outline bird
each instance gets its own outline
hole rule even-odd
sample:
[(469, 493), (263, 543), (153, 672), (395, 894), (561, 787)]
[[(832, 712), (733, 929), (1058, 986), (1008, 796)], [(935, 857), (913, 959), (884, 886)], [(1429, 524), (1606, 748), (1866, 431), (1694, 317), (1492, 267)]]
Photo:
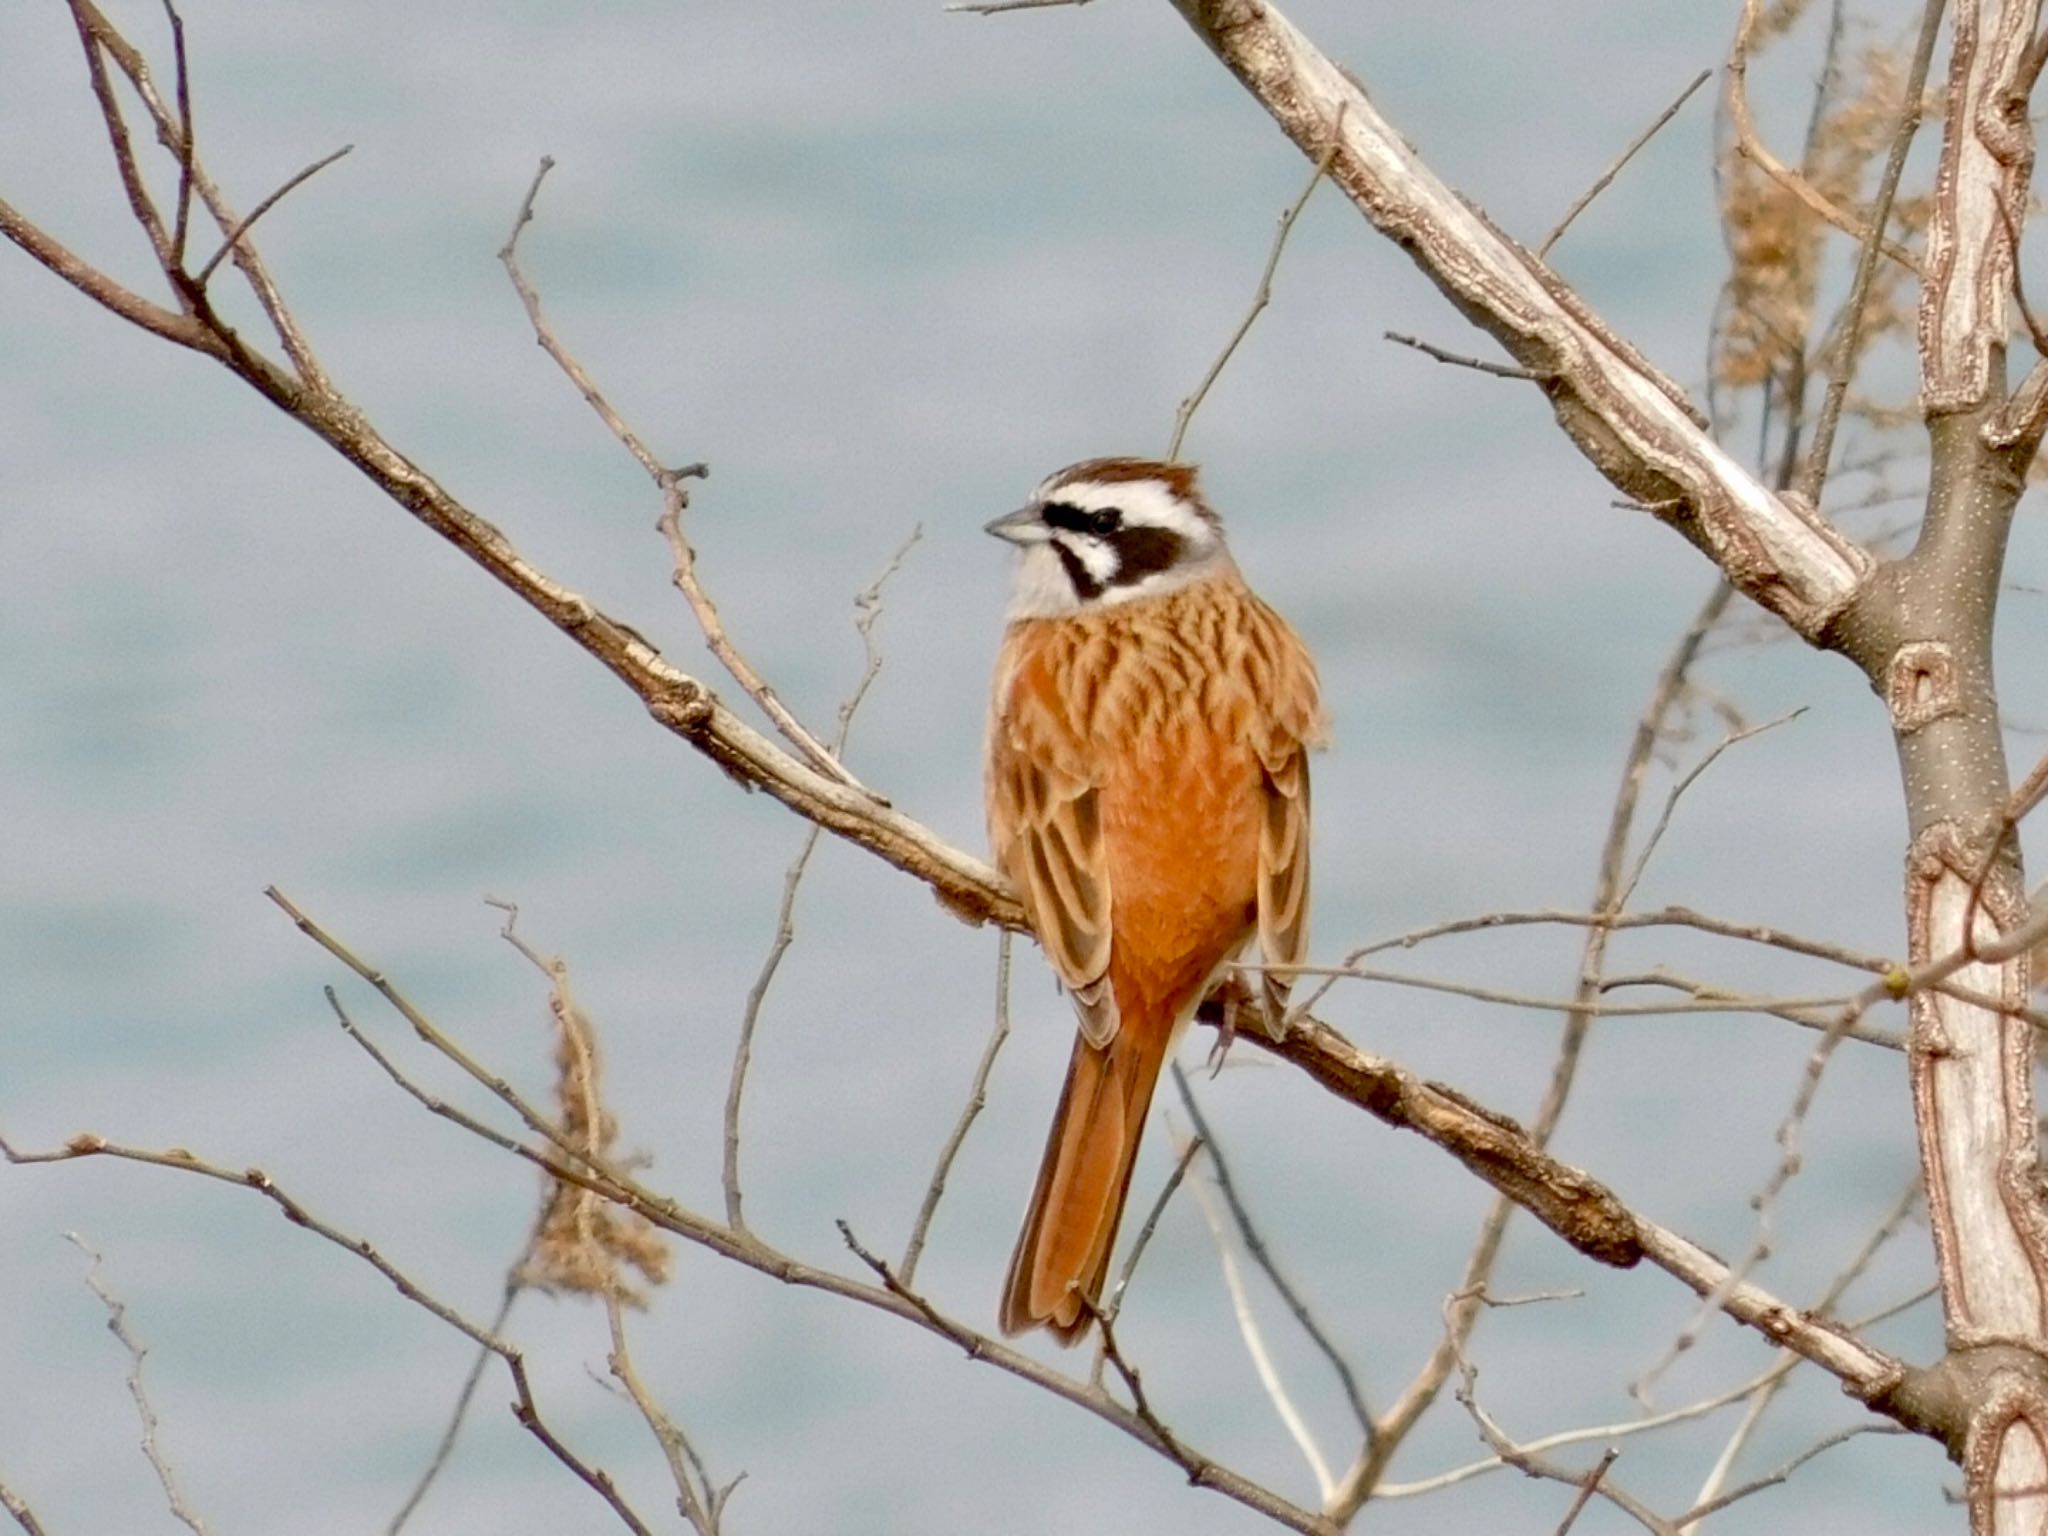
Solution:
[(1283, 1019), (1290, 972), (1307, 954), (1310, 798), (1307, 753), (1326, 739), (1317, 668), (1301, 638), (1244, 582), (1191, 464), (1111, 456), (1077, 462), (1043, 479), (1024, 506), (987, 524), (987, 532), (1019, 548), (992, 690), (984, 781), (990, 844), (1078, 1018), (1064, 1086), (1002, 1294), (999, 1325), (1010, 1336), (1041, 1327), (1069, 1346), (1086, 1336), (1098, 1310), (1154, 1087), (1175, 1039), (1226, 966), (1255, 940), (1264, 965), (1263, 1003), (1269, 1028)]

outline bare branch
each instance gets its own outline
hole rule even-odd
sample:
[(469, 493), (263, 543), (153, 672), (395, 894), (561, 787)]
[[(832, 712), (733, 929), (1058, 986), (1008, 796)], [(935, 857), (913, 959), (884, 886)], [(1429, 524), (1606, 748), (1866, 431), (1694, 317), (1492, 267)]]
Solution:
[(1819, 640), (1864, 582), (1875, 562), (1809, 506), (1768, 490), (1713, 441), (1684, 393), (1599, 320), (1568, 286), (1439, 181), (1351, 79), (1265, 0), (1174, 0), (1185, 20), (1312, 159), (1326, 153), (1332, 123), (1339, 143), (1328, 173), (1376, 227), (1400, 245), (1463, 313), (1495, 335), (1517, 362), (1542, 376), (1561, 425), (1584, 454), (1625, 494), (1645, 502), (1681, 501), (1670, 521), (1714, 560), (1738, 587), (1810, 640)]
[(258, 1168), (237, 1171), (199, 1158), (182, 1147), (159, 1151), (116, 1143), (84, 1132), (52, 1152), (23, 1151), (0, 1137), (0, 1154), (12, 1165), (30, 1165), (104, 1156), (195, 1175), (253, 1191), (271, 1201), (293, 1225), (310, 1232), (367, 1263), (395, 1287), (400, 1295), (504, 1360), (515, 1387), (514, 1415), (558, 1460), (600, 1495), (636, 1536), (651, 1536), (651, 1532), (619, 1495), (609, 1475), (576, 1457), (542, 1418), (530, 1388), (522, 1354), (416, 1284), (366, 1239), (350, 1236), (320, 1218)]
[(64, 1235), (87, 1259), (85, 1282), (107, 1311), (107, 1327), (129, 1356), (127, 1385), (141, 1424), (141, 1448), (161, 1486), (173, 1517), (197, 1536), (206, 1536), (206, 1525), (187, 1502), (174, 1473), (157, 1440), (158, 1420), (142, 1379), (147, 1350), (128, 1328), (126, 1307), (102, 1279), (103, 1257), (75, 1231)]
[(1677, 114), (1714, 72), (1703, 68), (1659, 115), (1608, 167), (1574, 202), (1537, 247), (1535, 254), (1540, 259), (1546, 259), (1552, 249), (1576, 219), (1616, 178), (1627, 165)]
[(0, 1509), (4, 1509), (17, 1523), (26, 1536), (47, 1536), (28, 1503), (4, 1481), (0, 1481)]
[(694, 555), (681, 531), (681, 519), (689, 504), (685, 481), (709, 473), (702, 463), (671, 469), (659, 460), (607, 400), (585, 368), (560, 341), (545, 314), (538, 293), (519, 266), (517, 246), (525, 227), (532, 221), (541, 184), (554, 165), (553, 157), (543, 157), (498, 255), (526, 311), (539, 344), (558, 365), (609, 430), (657, 484), (665, 506), (659, 523), (674, 559), (674, 582), (690, 607), (713, 654), (814, 770), (847, 786), (859, 788), (859, 782), (824, 744), (799, 722), (731, 640), (714, 604), (696, 576)]

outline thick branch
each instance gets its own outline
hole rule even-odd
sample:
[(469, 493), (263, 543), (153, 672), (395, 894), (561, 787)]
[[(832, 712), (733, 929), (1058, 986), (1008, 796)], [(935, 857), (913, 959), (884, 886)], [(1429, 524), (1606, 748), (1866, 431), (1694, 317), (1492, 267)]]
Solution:
[(1465, 316), (1495, 336), (1542, 384), (1566, 433), (1599, 470), (1632, 499), (1654, 507), (1721, 567), (1735, 586), (1811, 640), (1819, 639), (1869, 574), (1873, 560), (1801, 500), (1772, 493), (1715, 443), (1682, 391), (1604, 324), (1556, 275), (1437, 178), (1345, 73), (1264, 0), (1173, 0), (1185, 19), (1311, 159), (1330, 155), (1330, 177), (1380, 231), (1401, 246)]

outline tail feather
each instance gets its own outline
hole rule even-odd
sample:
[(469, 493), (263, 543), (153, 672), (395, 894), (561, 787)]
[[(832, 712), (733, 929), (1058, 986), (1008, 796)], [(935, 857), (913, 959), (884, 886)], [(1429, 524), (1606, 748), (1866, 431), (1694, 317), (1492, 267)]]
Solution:
[(1067, 1345), (1086, 1334), (1093, 1316), (1080, 1298), (1100, 1302), (1166, 1042), (1127, 1017), (1117, 1035), (1101, 1048), (1078, 1036), (1030, 1205), (1009, 1269), (999, 1321), (1006, 1334), (1044, 1325)]

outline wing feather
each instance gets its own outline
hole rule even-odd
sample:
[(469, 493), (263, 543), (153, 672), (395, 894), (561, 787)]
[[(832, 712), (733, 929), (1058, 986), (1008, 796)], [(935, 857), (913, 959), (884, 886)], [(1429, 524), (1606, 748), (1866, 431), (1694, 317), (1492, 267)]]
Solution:
[[(1309, 871), (1309, 782), (1304, 751), (1298, 748), (1277, 770), (1269, 769), (1264, 777), (1257, 888), (1258, 928), (1262, 956), (1267, 966), (1294, 967), (1306, 960)], [(1275, 1022), (1283, 1014), (1293, 979), (1289, 974), (1268, 971), (1264, 980), (1268, 1008)]]
[(1096, 1047), (1106, 1046), (1116, 1034), (1121, 1020), (1108, 975), (1112, 941), (1110, 872), (1103, 839), (1097, 786), (1081, 773), (1072, 755), (1030, 740), (1028, 713), (995, 732), (990, 772), (991, 826), (998, 864), (1016, 887), (1053, 968), (1072, 997), (1082, 1035)]

